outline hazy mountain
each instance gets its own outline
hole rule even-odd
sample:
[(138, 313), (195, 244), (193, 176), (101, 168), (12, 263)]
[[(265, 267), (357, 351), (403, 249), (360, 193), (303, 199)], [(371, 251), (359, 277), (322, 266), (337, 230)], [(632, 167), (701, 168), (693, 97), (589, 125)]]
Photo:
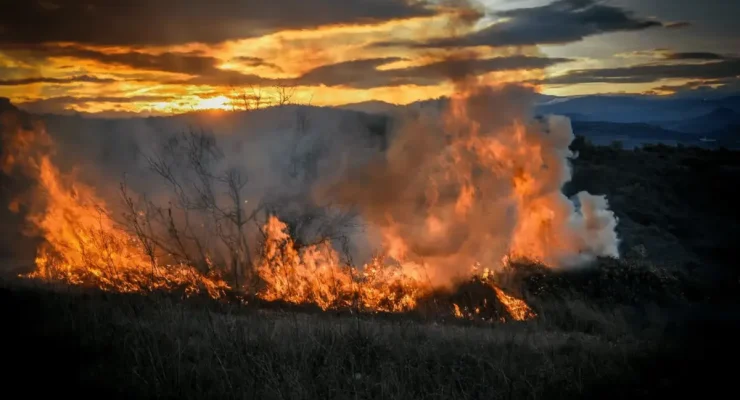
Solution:
[(718, 108), (725, 108), (735, 111), (740, 111), (740, 96), (734, 96), (716, 99), (692, 98), (683, 97), (679, 98), (658, 96), (626, 95), (596, 95), (564, 98), (538, 105), (538, 112), (569, 115), (574, 119), (628, 123), (645, 122), (655, 123), (679, 121), (703, 116), (710, 113)]
[(705, 133), (717, 131), (722, 131), (734, 125), (740, 125), (740, 113), (730, 108), (724, 107), (719, 107), (708, 113), (700, 116), (676, 121), (664, 122), (659, 124), (664, 128), (682, 132), (693, 133)]
[(368, 101), (364, 102), (347, 104), (335, 107), (339, 109), (357, 111), (371, 114), (392, 113), (403, 107), (395, 104), (389, 103), (382, 101)]
[[(614, 141), (634, 142), (697, 143), (702, 136), (725, 140), (736, 138), (740, 122), (740, 95), (716, 98), (628, 95), (596, 95), (565, 97), (536, 95), (535, 114), (556, 114), (570, 116), (575, 134), (586, 136), (601, 144), (608, 144)], [(222, 133), (235, 133), (246, 130), (263, 130), (280, 131), (293, 130), (307, 114), (310, 125), (325, 125), (319, 121), (332, 120), (332, 130), (343, 130), (342, 126), (357, 123), (376, 133), (386, 132), (391, 118), (405, 112), (441, 112), (447, 105), (450, 99), (442, 97), (413, 103), (403, 106), (380, 101), (371, 101), (348, 104), (336, 107), (314, 107), (292, 105), (249, 112), (196, 112), (179, 115), (117, 119), (81, 114), (61, 116), (47, 115), (42, 116), (52, 132), (65, 132), (64, 135), (79, 136), (73, 132), (88, 131), (103, 132), (106, 136), (126, 132), (169, 133), (193, 127), (210, 129)], [(7, 99), (0, 98), (0, 110), (15, 108)], [(67, 143), (75, 143), (76, 139), (68, 138)]]

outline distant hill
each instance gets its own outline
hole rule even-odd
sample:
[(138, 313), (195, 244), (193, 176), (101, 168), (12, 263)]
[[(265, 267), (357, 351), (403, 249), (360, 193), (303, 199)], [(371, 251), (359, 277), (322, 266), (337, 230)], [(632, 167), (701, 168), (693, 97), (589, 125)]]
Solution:
[(727, 142), (727, 136), (722, 132), (713, 132), (705, 135), (669, 130), (655, 125), (644, 123), (620, 123), (600, 121), (585, 121), (571, 120), (574, 134), (585, 137), (592, 143), (598, 145), (609, 145), (615, 142), (620, 142), (624, 148), (633, 148), (648, 144), (657, 144), (695, 146), (706, 148), (713, 148), (723, 145), (729, 147), (736, 148), (736, 144)]
[(736, 125), (740, 125), (740, 112), (727, 107), (719, 107), (706, 114), (696, 117), (675, 121), (658, 123), (664, 128), (682, 132), (693, 133), (705, 133), (717, 131), (722, 131), (729, 127)]
[(367, 102), (354, 103), (342, 105), (334, 108), (347, 110), (356, 111), (372, 114), (392, 113), (403, 107), (395, 104), (389, 103), (382, 101), (365, 101)]
[(661, 139), (670, 138), (680, 140), (691, 140), (697, 137), (694, 135), (689, 135), (685, 133), (670, 130), (657, 126), (645, 123), (619, 123), (599, 121), (577, 121), (572, 121), (572, 126), (574, 130), (581, 134), (593, 136), (604, 136), (623, 135), (635, 138), (648, 139)]
[[(540, 115), (547, 114), (566, 115), (574, 121), (604, 122), (630, 124), (639, 123), (656, 125), (670, 131), (688, 132), (705, 134), (722, 129), (736, 122), (737, 115), (740, 111), (740, 95), (715, 98), (676, 96), (622, 95), (593, 95), (562, 97), (538, 94), (535, 101), (535, 112)], [(448, 98), (443, 97), (436, 99), (424, 100), (401, 106), (376, 101), (345, 105), (338, 107), (376, 114), (381, 113), (389, 114), (402, 109), (419, 110), (442, 110), (450, 102)], [(640, 127), (638, 131), (646, 131), (649, 127)]]
[(589, 96), (570, 97), (543, 103), (537, 106), (538, 113), (568, 115), (573, 119), (627, 123), (639, 123), (644, 122), (653, 123), (674, 122), (703, 116), (710, 113), (719, 108), (740, 112), (740, 96), (733, 96), (716, 99), (631, 95), (595, 95)]

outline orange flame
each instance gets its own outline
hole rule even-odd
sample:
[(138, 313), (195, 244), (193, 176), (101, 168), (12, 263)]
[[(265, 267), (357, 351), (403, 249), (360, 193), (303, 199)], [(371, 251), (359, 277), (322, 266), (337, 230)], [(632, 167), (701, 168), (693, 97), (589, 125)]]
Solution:
[[(364, 187), (342, 186), (339, 195), (343, 202), (361, 205), (364, 217), (380, 229), (383, 242), (383, 257), (375, 257), (363, 266), (345, 265), (329, 241), (300, 248), (289, 234), (287, 225), (271, 215), (260, 229), (263, 236), (258, 256), (252, 266), (260, 284), (254, 294), (265, 301), (281, 301), (294, 304), (314, 304), (324, 310), (346, 308), (375, 312), (403, 312), (412, 310), (441, 286), (451, 286), (455, 280), (476, 275), (471, 269), (480, 265), (487, 267), (478, 279), (491, 287), (498, 302), (514, 320), (528, 320), (536, 315), (526, 302), (510, 295), (495, 284), (492, 271), (507, 265), (511, 259), (524, 258), (555, 266), (566, 256), (586, 254), (611, 254), (613, 248), (588, 241), (597, 236), (609, 239), (610, 219), (599, 202), (586, 203), (583, 215), (574, 214), (574, 206), (559, 190), (570, 175), (567, 160), (571, 132), (562, 120), (554, 119), (547, 125), (527, 121), (521, 107), (502, 104), (501, 113), (492, 117), (488, 99), (503, 100), (493, 92), (505, 89), (476, 84), (460, 91), (444, 115), (444, 128), (438, 138), (427, 134), (415, 124), (406, 129), (388, 151), (388, 162), (371, 171)], [(18, 129), (12, 142), (16, 152), (3, 156), (3, 171), (8, 172), (20, 163), (34, 173), (39, 189), (28, 221), (46, 239), (36, 258), (37, 270), (27, 276), (123, 292), (183, 289), (186, 294), (203, 293), (218, 299), (232, 289), (216, 271), (224, 271), (226, 266), (214, 266), (207, 272), (152, 251), (114, 220), (109, 207), (92, 188), (57, 170), (48, 151), (34, 152), (36, 145), (52, 143), (46, 132), (39, 128), (33, 131)], [(459, 318), (475, 318), (487, 304), (469, 309), (452, 303), (450, 312)], [(559, 129), (561, 134), (543, 135), (542, 130)], [(587, 219), (600, 218), (597, 225)]]
[(328, 242), (297, 250), (292, 238), (286, 233), (287, 225), (272, 216), (264, 226), (265, 238), (261, 262), (257, 269), (259, 276), (267, 285), (259, 294), (264, 300), (274, 301), (278, 300), (298, 304), (315, 304), (325, 310), (331, 308), (350, 308), (373, 311), (400, 312), (412, 310), (415, 306), (418, 298), (428, 293), (430, 287), (424, 283), (417, 271), (405, 270), (401, 267), (383, 266), (377, 258), (360, 270), (352, 266), (342, 265), (336, 252)]
[(88, 285), (119, 292), (137, 292), (157, 290), (174, 290), (182, 288), (188, 296), (202, 291), (215, 298), (221, 297), (229, 286), (219, 277), (204, 275), (187, 265), (160, 265), (156, 258), (148, 256), (135, 236), (130, 235), (115, 224), (104, 204), (95, 195), (91, 188), (78, 183), (69, 189), (62, 184), (59, 171), (54, 167), (48, 157), (42, 157), (40, 164), (39, 181), (46, 205), (43, 212), (30, 215), (29, 219), (42, 234), (46, 242), (40, 247), (36, 260), (37, 270), (28, 277), (62, 281), (77, 285)]
[[(221, 297), (228, 288), (227, 284), (217, 276), (205, 275), (186, 265), (161, 265), (155, 257), (147, 255), (137, 238), (124, 231), (112, 218), (103, 200), (97, 197), (93, 188), (75, 181), (73, 176), (63, 176), (51, 161), (50, 152), (52, 140), (43, 127), (37, 124), (33, 129), (24, 129), (7, 114), (3, 118), (7, 130), (3, 136), (5, 151), (3, 158), (3, 171), (8, 174), (19, 167), (38, 184), (33, 195), (30, 213), (27, 217), (30, 227), (43, 238), (44, 242), (37, 251), (36, 269), (26, 277), (96, 287), (106, 290), (121, 292), (135, 292), (183, 289), (187, 295), (203, 292), (215, 298)], [(19, 206), (17, 200), (10, 202), (11, 209), (17, 210)]]

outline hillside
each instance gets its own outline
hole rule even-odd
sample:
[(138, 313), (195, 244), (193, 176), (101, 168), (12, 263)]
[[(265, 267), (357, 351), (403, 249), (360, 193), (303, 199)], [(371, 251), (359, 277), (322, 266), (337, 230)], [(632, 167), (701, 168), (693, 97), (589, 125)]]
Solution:
[(591, 121), (600, 121), (626, 123), (655, 122), (664, 122), (679, 121), (703, 116), (719, 108), (725, 108), (736, 111), (740, 111), (740, 103), (737, 96), (731, 96), (715, 99), (676, 97), (668, 97), (637, 95), (593, 95), (567, 98), (554, 102), (547, 102), (538, 106), (538, 112), (581, 116)]
[(696, 117), (674, 121), (660, 122), (659, 125), (667, 129), (682, 132), (698, 134), (713, 132), (723, 131), (733, 126), (740, 125), (740, 112), (727, 107), (719, 107), (706, 114)]
[(402, 106), (381, 101), (368, 101), (364, 102), (347, 104), (336, 107), (336, 108), (345, 110), (349, 110), (367, 113), (372, 114), (390, 114), (396, 112), (400, 108), (402, 108)]
[(645, 123), (621, 123), (598, 121), (592, 121), (572, 120), (572, 126), (575, 134), (588, 138), (593, 144), (600, 145), (610, 145), (618, 141), (624, 148), (631, 149), (642, 146), (646, 144), (655, 144), (660, 143), (674, 146), (678, 144), (689, 146), (697, 146), (704, 147), (708, 144), (701, 142), (699, 136), (682, 132), (665, 129), (661, 127)]

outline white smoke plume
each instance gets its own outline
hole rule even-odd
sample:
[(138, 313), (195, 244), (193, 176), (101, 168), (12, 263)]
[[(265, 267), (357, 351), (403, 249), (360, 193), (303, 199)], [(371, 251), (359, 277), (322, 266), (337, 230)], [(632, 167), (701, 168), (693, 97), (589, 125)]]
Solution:
[(389, 149), (367, 165), (350, 170), (341, 182), (321, 194), (327, 197), (337, 197), (346, 205), (357, 209), (376, 231), (387, 254), (397, 261), (425, 266), (433, 282), (442, 284), (467, 274), (474, 265), (495, 269), (510, 258), (525, 258), (556, 267), (582, 266), (600, 256), (618, 257), (617, 221), (605, 198), (584, 193), (577, 194), (577, 203), (567, 198), (560, 190), (571, 178), (569, 146), (574, 137), (569, 120), (558, 115), (537, 120), (532, 113), (534, 92), (520, 86), (494, 86), (480, 85), (453, 99), (442, 115), (433, 113), (405, 121), (393, 138)]
[[(112, 121), (66, 117), (47, 119), (47, 129), (55, 145), (54, 162), (63, 171), (95, 189), (118, 220), (124, 211), (119, 184), (124, 178), (132, 196), (171, 210), (174, 223), (210, 247), (209, 256), (228, 264), (233, 254), (215, 239), (213, 214), (188, 213), (177, 208), (178, 196), (172, 184), (152, 171), (151, 164), (175, 132), (191, 127), (215, 131), (213, 139), (223, 153), (207, 166), (214, 176), (236, 171), (244, 182), (239, 201), (242, 212), (248, 216), (263, 205), (282, 218), (305, 225), (296, 240), (308, 243), (321, 236), (329, 236), (337, 246), (346, 245), (353, 262), (360, 266), (376, 253), (386, 254), (390, 262), (423, 267), (434, 284), (445, 285), (469, 273), (474, 265), (495, 269), (511, 258), (528, 258), (557, 268), (585, 265), (599, 256), (618, 257), (617, 221), (604, 197), (580, 193), (573, 199), (566, 198), (561, 187), (571, 179), (569, 160), (573, 155), (568, 147), (574, 138), (568, 118), (555, 116), (538, 119), (532, 113), (535, 92), (520, 86), (477, 85), (456, 95), (441, 112), (400, 114), (388, 129), (373, 133), (370, 125), (382, 119), (370, 119), (360, 114), (325, 108), (291, 106), (218, 116), (158, 118)], [(193, 199), (199, 194), (189, 185), (198, 178), (180, 163), (187, 154), (180, 152), (168, 164)], [(246, 239), (256, 245), (260, 235), (257, 223), (246, 226)], [(221, 188), (214, 196), (225, 205), (234, 200)]]

